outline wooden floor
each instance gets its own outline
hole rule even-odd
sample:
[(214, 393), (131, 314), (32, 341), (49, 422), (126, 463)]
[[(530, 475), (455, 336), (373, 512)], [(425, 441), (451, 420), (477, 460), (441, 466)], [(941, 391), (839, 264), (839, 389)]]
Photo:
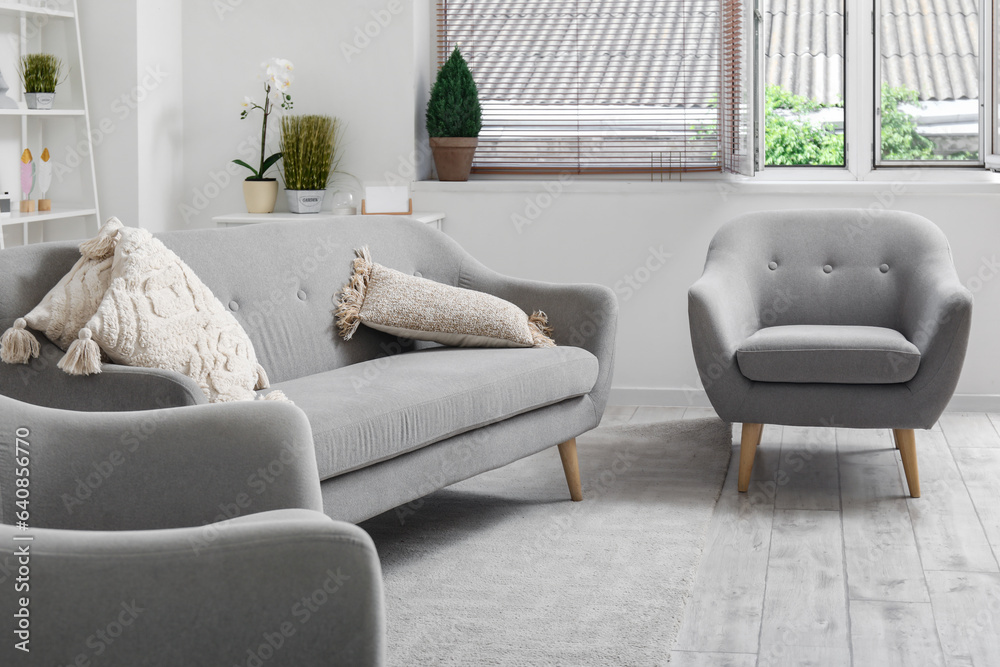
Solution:
[[(908, 498), (902, 466), (889, 431), (765, 426), (748, 494), (736, 493), (740, 425), (734, 425), (734, 456), (710, 529), (699, 572), (671, 660), (671, 665), (726, 667), (807, 666), (1000, 666), (1000, 414), (946, 413), (933, 430), (916, 432), (922, 498)], [(640, 422), (713, 416), (706, 408), (610, 407), (604, 423)]]

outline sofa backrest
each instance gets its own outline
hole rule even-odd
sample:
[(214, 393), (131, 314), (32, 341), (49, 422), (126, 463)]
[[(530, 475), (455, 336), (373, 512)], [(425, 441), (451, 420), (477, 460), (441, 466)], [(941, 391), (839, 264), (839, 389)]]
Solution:
[[(366, 216), (334, 221), (311, 220), (305, 215), (302, 221), (267, 223), (224, 229), (204, 229), (159, 233), (157, 237), (185, 261), (245, 328), (253, 343), (258, 358), (274, 383), (336, 368), (400, 351), (398, 338), (362, 326), (348, 343), (338, 337), (334, 324), (335, 295), (350, 277), (355, 248), (368, 244), (373, 261), (395, 269), (456, 286), (466, 253), (449, 237), (421, 223), (397, 216)], [(79, 257), (76, 241), (19, 246), (0, 252), (0, 332), (32, 309)]]
[(921, 269), (921, 265), (933, 256), (946, 255), (950, 261), (950, 249), (944, 233), (926, 218), (907, 212), (861, 209), (826, 209), (754, 212), (737, 217), (720, 228), (710, 246), (705, 270), (718, 263), (736, 278), (745, 282), (754, 300), (760, 326), (776, 326), (792, 324), (829, 324), (878, 326), (899, 329), (905, 289)]

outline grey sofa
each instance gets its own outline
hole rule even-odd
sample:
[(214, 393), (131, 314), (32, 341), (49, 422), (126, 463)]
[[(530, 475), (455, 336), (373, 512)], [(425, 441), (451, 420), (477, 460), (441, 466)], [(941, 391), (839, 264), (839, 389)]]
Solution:
[[(324, 516), (309, 424), (301, 410), (273, 401), (132, 412), (86, 414), (30, 405), (0, 395), (0, 610), (4, 639), (0, 644), (0, 665), (381, 665), (385, 658), (385, 627), (380, 565), (373, 543), (361, 528)], [(29, 601), (22, 627), (22, 597)], [(16, 648), (25, 639), (29, 654)]]
[(947, 239), (933, 223), (917, 215), (895, 211), (829, 209), (756, 212), (736, 218), (720, 228), (711, 243), (703, 275), (689, 290), (690, 331), (697, 367), (709, 400), (722, 419), (743, 424), (738, 490), (746, 492), (763, 424), (893, 429), (912, 497), (920, 495), (913, 429), (933, 427), (952, 396), (963, 365), (971, 323), (972, 296), (956, 275)]
[[(328, 516), (355, 523), (414, 500), (444, 486), (558, 445), (573, 498), (581, 498), (574, 438), (598, 425), (607, 400), (613, 364), (617, 303), (612, 290), (599, 285), (558, 285), (506, 277), (485, 268), (445, 235), (412, 220), (391, 216), (366, 216), (327, 221), (261, 224), (237, 228), (168, 232), (157, 236), (189, 265), (246, 328), (274, 389), (280, 389), (307, 414), (314, 438), (324, 510)], [(341, 341), (334, 330), (334, 296), (350, 275), (353, 249), (368, 244), (375, 262), (440, 282), (495, 294), (525, 309), (546, 311), (559, 347), (548, 349), (455, 349), (403, 340), (362, 326), (350, 342)], [(40, 336), (44, 353), (26, 366), (0, 364), (0, 393), (39, 405), (76, 410), (133, 410), (203, 403), (203, 395), (191, 380), (171, 372), (106, 365), (101, 375), (71, 378), (55, 367), (62, 353)], [(74, 242), (13, 247), (0, 253), (0, 331), (29, 311), (79, 257)]]

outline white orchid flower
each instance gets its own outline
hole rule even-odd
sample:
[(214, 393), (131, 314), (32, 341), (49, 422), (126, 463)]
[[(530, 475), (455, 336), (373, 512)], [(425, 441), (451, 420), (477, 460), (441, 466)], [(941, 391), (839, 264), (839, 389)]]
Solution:
[(254, 104), (254, 103), (253, 99), (249, 96), (245, 96), (241, 106), (244, 108), (248, 108)]

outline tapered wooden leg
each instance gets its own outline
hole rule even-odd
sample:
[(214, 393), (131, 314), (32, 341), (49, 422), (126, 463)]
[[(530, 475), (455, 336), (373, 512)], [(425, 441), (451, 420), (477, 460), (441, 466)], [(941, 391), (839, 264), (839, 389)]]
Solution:
[(920, 490), (918, 466), (915, 448), (915, 434), (913, 429), (893, 429), (893, 434), (897, 449), (899, 449), (909, 490), (911, 497), (920, 498)]
[(558, 445), (558, 448), (572, 501), (582, 501), (583, 498), (581, 481), (578, 462), (576, 439), (574, 438)]
[(739, 465), (738, 486), (739, 492), (746, 492), (749, 487), (750, 479), (756, 451), (762, 436), (762, 430), (764, 425), (760, 423), (743, 423), (742, 427), (740, 461)]

